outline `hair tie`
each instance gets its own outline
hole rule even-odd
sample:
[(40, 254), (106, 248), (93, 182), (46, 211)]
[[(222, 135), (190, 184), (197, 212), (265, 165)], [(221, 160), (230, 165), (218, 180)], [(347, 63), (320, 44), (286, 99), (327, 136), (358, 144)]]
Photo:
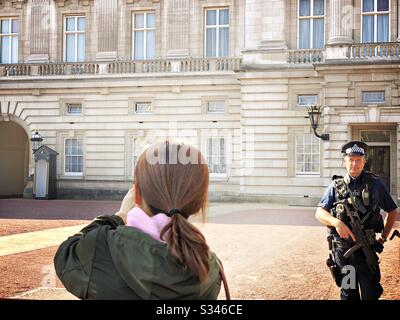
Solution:
[(167, 214), (167, 216), (171, 217), (175, 214), (177, 214), (181, 213), (180, 209), (176, 209), (174, 208), (170, 210)]

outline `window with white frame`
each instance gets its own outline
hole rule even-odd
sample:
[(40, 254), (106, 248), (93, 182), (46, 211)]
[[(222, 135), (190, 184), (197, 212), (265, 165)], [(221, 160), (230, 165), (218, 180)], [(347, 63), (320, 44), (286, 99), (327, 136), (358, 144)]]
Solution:
[(64, 152), (64, 171), (65, 175), (83, 175), (83, 143), (82, 139), (78, 139), (72, 138), (74, 139), (65, 139)]
[(298, 46), (300, 49), (315, 48), (324, 48), (324, 30), (325, 0), (299, 0), (298, 17)]
[(64, 22), (64, 61), (69, 62), (81, 62), (85, 60), (85, 16), (66, 16)]
[(67, 115), (81, 115), (82, 113), (82, 104), (78, 103), (67, 103), (66, 106), (66, 111)]
[(316, 105), (318, 104), (318, 95), (298, 95), (297, 98), (297, 105), (301, 107)]
[(0, 63), (4, 64), (13, 63), (18, 63), (18, 43), (19, 23), (18, 19), (14, 18), (5, 18), (0, 20)]
[(390, 34), (390, 21), (389, 17), (390, 11), (390, 0), (362, 0), (362, 20), (361, 24), (362, 32), (362, 43), (383, 42), (389, 42)]
[(138, 60), (155, 59), (155, 43), (156, 21), (156, 17), (154, 12), (142, 12), (140, 13), (133, 13), (133, 33), (132, 31), (133, 42), (132, 40), (133, 47), (132, 51), (134, 60)]
[(220, 8), (218, 9), (206, 9), (205, 14), (205, 57), (223, 57), (229, 55), (229, 8)]
[(225, 101), (223, 100), (211, 100), (207, 101), (207, 112), (210, 113), (224, 113), (225, 111)]
[(296, 134), (295, 143), (296, 175), (320, 175), (320, 147), (319, 140), (314, 134), (308, 133), (310, 134)]
[(151, 102), (135, 102), (134, 107), (134, 113), (139, 114), (148, 114), (152, 113), (152, 107)]
[(206, 156), (209, 169), (209, 173), (215, 175), (227, 175), (226, 154), (226, 149), (225, 138), (217, 137), (207, 137)]

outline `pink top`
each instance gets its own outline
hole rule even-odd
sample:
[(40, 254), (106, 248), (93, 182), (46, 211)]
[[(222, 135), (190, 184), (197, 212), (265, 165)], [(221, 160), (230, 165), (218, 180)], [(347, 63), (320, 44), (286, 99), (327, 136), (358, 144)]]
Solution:
[(154, 239), (162, 242), (166, 242), (160, 238), (160, 233), (163, 228), (171, 221), (170, 217), (163, 213), (159, 213), (151, 217), (146, 214), (141, 208), (136, 207), (127, 213), (127, 221), (126, 225), (138, 229), (152, 237)]

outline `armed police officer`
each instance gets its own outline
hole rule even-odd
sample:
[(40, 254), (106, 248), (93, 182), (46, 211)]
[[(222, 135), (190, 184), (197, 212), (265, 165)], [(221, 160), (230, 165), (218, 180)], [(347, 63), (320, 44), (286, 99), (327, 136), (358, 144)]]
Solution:
[[(342, 300), (378, 300), (384, 290), (380, 284), (380, 274), (378, 253), (382, 252), (384, 243), (389, 235), (396, 219), (397, 211), (397, 206), (390, 195), (386, 187), (378, 176), (364, 170), (368, 145), (362, 141), (352, 141), (342, 145), (343, 162), (347, 172), (344, 177), (334, 176), (331, 183), (319, 203), (315, 216), (320, 222), (328, 227), (329, 234), (328, 239), (329, 247), (332, 251), (327, 261), (337, 285), (341, 288), (340, 292)], [(343, 285), (342, 281), (345, 275), (349, 274), (351, 270), (355, 270), (355, 277), (354, 286)], [(384, 222), (380, 212), (381, 208), (388, 213)], [(376, 240), (376, 233), (380, 233), (380, 237)]]

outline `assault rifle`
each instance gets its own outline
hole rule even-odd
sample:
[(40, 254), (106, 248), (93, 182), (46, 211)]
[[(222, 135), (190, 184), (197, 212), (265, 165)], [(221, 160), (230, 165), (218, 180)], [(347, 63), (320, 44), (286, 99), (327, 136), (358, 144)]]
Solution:
[[(350, 226), (355, 237), (355, 245), (346, 251), (344, 255), (345, 258), (349, 258), (355, 252), (360, 249), (364, 252), (366, 259), (367, 264), (371, 272), (374, 273), (378, 270), (379, 261), (372, 248), (373, 246), (377, 252), (382, 252), (383, 246), (378, 243), (375, 237), (375, 234), (373, 230), (365, 230), (362, 223), (363, 221), (360, 217), (357, 211), (357, 203), (354, 199), (350, 192), (350, 197), (336, 202), (336, 211), (339, 217), (341, 216), (343, 218), (340, 220), (344, 221), (343, 216), (344, 215), (348, 217)], [(351, 210), (350, 206), (355, 209)]]

